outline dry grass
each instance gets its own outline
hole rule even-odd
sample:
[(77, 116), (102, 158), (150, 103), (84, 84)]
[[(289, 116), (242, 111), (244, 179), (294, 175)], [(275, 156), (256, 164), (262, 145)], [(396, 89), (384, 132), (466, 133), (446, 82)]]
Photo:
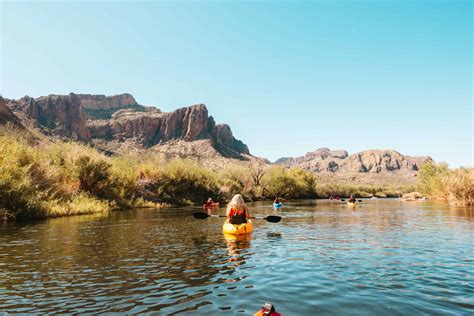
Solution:
[(434, 165), (430, 164), (426, 164), (421, 167), (419, 177), (418, 190), (424, 194), (434, 198), (442, 198), (454, 203), (464, 205), (474, 205), (474, 168), (469, 168), (449, 169), (447, 164)]

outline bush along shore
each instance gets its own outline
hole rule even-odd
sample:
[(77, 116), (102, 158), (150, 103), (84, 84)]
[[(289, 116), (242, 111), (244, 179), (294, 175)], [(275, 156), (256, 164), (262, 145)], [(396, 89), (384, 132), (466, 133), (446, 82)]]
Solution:
[(438, 199), (442, 199), (455, 204), (462, 205), (474, 205), (474, 168), (466, 168), (450, 169), (446, 163), (442, 163), (438, 165), (430, 164), (426, 164), (421, 167), (418, 175), (419, 179), (418, 186), (418, 191), (427, 196)]
[[(271, 166), (256, 163), (245, 166), (232, 166), (219, 171), (207, 169), (190, 160), (181, 159), (164, 162), (152, 156), (106, 156), (92, 147), (72, 142), (57, 142), (39, 141), (28, 134), (2, 132), (0, 136), (0, 216), (4, 219), (28, 219), (105, 212), (115, 209), (123, 209), (135, 207), (160, 207), (164, 205), (200, 205), (210, 197), (217, 201), (226, 202), (234, 193), (241, 193), (247, 201), (269, 199), (279, 196), (288, 199), (326, 198), (336, 194), (346, 197), (350, 194), (354, 194), (358, 197), (394, 197), (406, 192), (413, 191), (413, 188), (393, 188), (370, 186), (352, 186), (332, 184), (317, 185), (316, 175), (298, 168), (287, 169), (281, 166)], [(472, 169), (451, 171), (443, 166), (433, 166), (422, 169), (420, 187), (426, 191), (447, 194), (453, 198), (472, 203)]]

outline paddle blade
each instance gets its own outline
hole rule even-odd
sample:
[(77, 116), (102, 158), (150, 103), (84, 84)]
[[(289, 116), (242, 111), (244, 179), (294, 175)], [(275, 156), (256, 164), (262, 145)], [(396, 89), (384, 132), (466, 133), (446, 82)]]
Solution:
[(200, 212), (196, 212), (194, 213), (193, 214), (194, 218), (199, 219), (205, 219), (209, 217), (210, 216), (206, 213)]
[(281, 221), (282, 217), (278, 216), (271, 215), (266, 217), (265, 218), (263, 218), (269, 222), (276, 223)]

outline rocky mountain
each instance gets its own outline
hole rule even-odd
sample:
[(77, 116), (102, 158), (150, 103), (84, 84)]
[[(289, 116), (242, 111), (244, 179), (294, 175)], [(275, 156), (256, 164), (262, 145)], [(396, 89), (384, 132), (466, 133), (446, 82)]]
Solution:
[(405, 156), (394, 150), (368, 150), (350, 155), (344, 150), (331, 150), (327, 148), (320, 148), (301, 157), (293, 158), (280, 158), (274, 163), (289, 166), (297, 166), (310, 171), (320, 173), (383, 173), (396, 171), (405, 172), (416, 172), (421, 164), (429, 162), (433, 162), (432, 158), (427, 156), (421, 157), (417, 157)]
[(8, 107), (7, 108), (6, 102), (1, 96), (0, 98), (0, 125), (3, 125), (10, 124), (17, 127), (21, 128), (23, 127), (19, 120)]
[(41, 128), (48, 133), (55, 135), (61, 136), (75, 140), (90, 142), (91, 138), (90, 132), (86, 125), (86, 120), (80, 104), (80, 100), (74, 93), (67, 95), (51, 95), (37, 98), (33, 98), (26, 96), (18, 100), (12, 100), (8, 103), (8, 107), (16, 113), (18, 117), (25, 117), (31, 120), (37, 127)]
[(224, 124), (216, 124), (212, 116), (209, 116), (205, 104), (198, 104), (184, 107), (169, 113), (165, 113), (156, 108), (139, 105), (131, 94), (125, 94), (113, 96), (78, 94), (71, 93), (67, 95), (51, 95), (43, 97), (33, 98), (27, 96), (18, 100), (9, 100), (8, 107), (12, 111), (46, 133), (68, 139), (77, 140), (106, 147), (105, 150), (111, 151), (124, 145), (133, 149), (137, 147), (148, 148), (166, 143), (173, 140), (181, 140), (188, 142), (207, 139), (211, 145), (225, 157), (241, 158), (245, 155), (249, 155), (248, 147), (240, 141), (235, 139), (229, 126)]
[[(169, 112), (163, 112), (157, 108), (138, 104), (132, 95), (126, 94), (111, 96), (69, 93), (69, 95), (52, 95), (33, 98), (26, 96), (17, 100), (0, 99), (0, 124), (8, 123), (17, 126), (36, 130), (49, 137), (85, 142), (109, 153), (124, 154), (153, 154), (167, 159), (177, 157), (194, 159), (207, 166), (216, 169), (232, 164), (258, 160), (266, 164), (269, 162), (250, 155), (248, 147), (234, 136), (229, 126), (225, 124), (216, 124), (214, 118), (208, 114), (205, 104), (196, 104)], [(290, 157), (278, 159), (275, 163), (289, 167), (296, 166), (321, 175), (320, 180), (324, 182), (371, 184), (377, 183), (404, 184), (414, 182), (420, 164), (434, 161), (429, 157), (414, 157), (403, 155), (394, 150), (369, 150), (349, 155), (346, 150), (331, 150), (327, 148), (320, 148), (301, 157)]]
[(160, 111), (153, 107), (146, 107), (138, 104), (135, 99), (131, 94), (126, 93), (112, 96), (84, 94), (77, 94), (84, 112), (88, 119), (110, 119), (118, 110), (138, 111), (142, 112), (147, 111)]
[(329, 179), (351, 179), (356, 176), (360, 179), (365, 178), (367, 183), (374, 182), (378, 175), (391, 176), (396, 177), (394, 183), (412, 182), (420, 166), (425, 163), (434, 162), (432, 158), (427, 156), (421, 157), (415, 157), (403, 155), (394, 150), (368, 150), (350, 155), (344, 150), (331, 150), (327, 148), (320, 148), (301, 157), (291, 158), (280, 158), (275, 163), (289, 167), (296, 166), (323, 175)]

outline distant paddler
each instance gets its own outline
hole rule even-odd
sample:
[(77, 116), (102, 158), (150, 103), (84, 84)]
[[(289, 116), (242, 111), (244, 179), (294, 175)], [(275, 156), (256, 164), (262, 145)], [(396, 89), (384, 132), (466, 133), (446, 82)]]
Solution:
[(276, 312), (275, 308), (273, 305), (273, 304), (267, 302), (262, 305), (261, 310), (255, 313), (254, 316), (282, 316), (280, 313)]
[(282, 204), (279, 197), (277, 196), (274, 201), (273, 204), (274, 207), (277, 208), (281, 208), (282, 206)]
[(214, 202), (212, 198), (210, 196), (205, 204), (203, 204), (204, 209), (205, 208), (219, 207), (219, 203)]
[(356, 201), (355, 197), (351, 194), (348, 200), (348, 206), (351, 206), (352, 207), (356, 205)]

